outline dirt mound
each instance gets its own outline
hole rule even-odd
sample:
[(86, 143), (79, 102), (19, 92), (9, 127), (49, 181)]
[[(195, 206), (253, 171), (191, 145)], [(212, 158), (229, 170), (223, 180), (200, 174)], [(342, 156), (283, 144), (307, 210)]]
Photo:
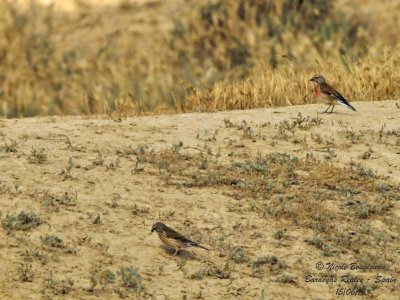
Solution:
[[(399, 292), (399, 262), (400, 132), (400, 103), (394, 101), (353, 103), (359, 112), (355, 113), (340, 107), (333, 115), (317, 114), (325, 107), (316, 105), (203, 114), (186, 114), (122, 119), (118, 115), (94, 118), (73, 117), (55, 118), (0, 119), (0, 172), (1, 222), (0, 257), (3, 263), (0, 274), (0, 294), (3, 299), (72, 298), (90, 299), (98, 298), (207, 299), (334, 298), (341, 293), (367, 294), (371, 297), (389, 299)], [(157, 219), (212, 250), (190, 249), (175, 257), (150, 230)]]

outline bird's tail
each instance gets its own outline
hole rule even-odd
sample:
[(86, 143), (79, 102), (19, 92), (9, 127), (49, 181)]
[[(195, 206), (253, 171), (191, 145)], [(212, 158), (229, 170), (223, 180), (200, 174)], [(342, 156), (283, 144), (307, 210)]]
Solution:
[(356, 110), (349, 102), (345, 100), (346, 101), (340, 100), (338, 100), (338, 103), (354, 111), (356, 111)]
[(199, 245), (196, 246), (205, 250), (209, 251), (210, 249), (207, 248), (203, 246)]
[(211, 249), (209, 249), (196, 243), (192, 241), (188, 244), (191, 246), (193, 246), (201, 248), (207, 250), (207, 251)]

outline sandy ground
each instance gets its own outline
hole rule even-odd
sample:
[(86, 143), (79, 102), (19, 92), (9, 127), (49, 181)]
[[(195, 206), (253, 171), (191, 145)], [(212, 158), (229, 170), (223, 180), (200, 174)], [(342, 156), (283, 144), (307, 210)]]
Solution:
[[(89, 0), (80, 1), (70, 0), (65, 0), (61, 1), (53, 0), (35, 0), (44, 5), (52, 5), (56, 10), (65, 11), (75, 11), (78, 7), (83, 5), (102, 6), (115, 6), (123, 4), (127, 5), (132, 4), (139, 5), (151, 2), (156, 2), (158, 1), (146, 0)], [(16, 0), (14, 1), (20, 5), (25, 6), (29, 5), (30, 1), (24, 0)]]
[[(138, 160), (139, 155), (133, 149), (146, 145), (157, 153), (175, 146), (184, 154), (217, 156), (221, 164), (226, 164), (234, 158), (238, 160), (276, 152), (283, 152), (303, 159), (308, 155), (330, 163), (333, 168), (345, 168), (352, 162), (374, 170), (393, 190), (400, 187), (400, 101), (381, 102), (354, 102), (357, 114), (337, 106), (334, 114), (317, 114), (325, 108), (321, 105), (311, 105), (206, 114), (198, 113), (162, 116), (123, 118), (54, 117), (0, 120), (0, 213), (3, 226), (0, 232), (0, 299), (116, 299), (120, 298), (175, 299), (334, 299), (339, 287), (351, 288), (350, 284), (305, 282), (306, 275), (319, 274), (315, 263), (350, 263), (357, 259), (357, 251), (349, 253), (344, 246), (334, 257), (322, 256), (321, 250), (304, 240), (314, 235), (312, 230), (294, 223), (261, 216), (249, 207), (248, 198), (234, 199), (227, 186), (194, 187), (171, 184), (153, 164)], [(355, 272), (369, 282), (368, 298), (396, 299), (399, 292), (398, 239), (400, 210), (398, 200), (385, 215), (365, 220), (378, 228), (384, 228), (391, 238), (371, 241), (369, 251), (381, 259), (392, 262), (385, 271)], [(213, 250), (189, 249), (175, 257), (162, 245), (156, 234), (150, 234), (151, 226), (157, 219)], [(41, 218), (42, 224), (19, 230), (7, 224), (7, 217), (18, 215), (21, 211), (34, 213)], [(279, 263), (270, 262), (260, 267), (254, 262), (261, 257), (276, 257)], [(380, 284), (370, 284), (380, 275), (397, 280)], [(131, 267), (131, 278), (121, 276), (120, 270)], [(302, 124), (315, 124), (311, 126), (293, 126), (293, 121), (307, 119)], [(60, 238), (53, 243), (45, 241), (48, 236)]]

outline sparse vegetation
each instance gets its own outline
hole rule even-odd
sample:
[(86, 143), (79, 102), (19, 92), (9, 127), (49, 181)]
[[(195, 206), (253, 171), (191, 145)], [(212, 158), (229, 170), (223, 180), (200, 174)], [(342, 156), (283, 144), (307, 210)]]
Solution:
[(244, 249), (242, 247), (238, 246), (232, 250), (230, 257), (235, 263), (241, 263), (248, 262), (249, 260), (249, 259), (245, 253)]
[[(331, 256), (342, 247), (356, 249), (362, 246), (362, 239), (355, 239), (350, 235), (344, 234), (331, 235), (332, 231), (348, 230), (348, 221), (350, 216), (352, 226), (374, 214), (387, 214), (394, 206), (394, 201), (399, 200), (398, 192), (394, 189), (385, 189), (385, 198), (381, 197), (382, 185), (372, 171), (366, 171), (361, 166), (352, 164), (351, 169), (335, 167), (328, 161), (303, 159), (283, 153), (273, 153), (263, 156), (258, 153), (256, 156), (243, 161), (235, 161), (227, 165), (212, 160), (207, 164), (207, 168), (197, 168), (203, 159), (202, 155), (190, 155), (182, 150), (173, 147), (169, 150), (143, 154), (141, 160), (152, 167), (145, 168), (149, 173), (153, 170), (164, 170), (158, 174), (165, 179), (167, 185), (189, 188), (199, 187), (204, 188), (216, 187), (226, 189), (231, 197), (238, 200), (250, 198), (256, 200), (253, 210), (263, 217), (289, 221), (298, 226), (314, 229), (318, 236), (306, 239), (306, 243), (322, 250), (322, 255)], [(230, 259), (237, 263), (244, 263), (250, 260), (242, 247), (235, 247), (230, 254)], [(358, 204), (354, 205), (348, 205), (345, 210), (340, 208), (340, 203), (349, 197)], [(329, 206), (324, 203), (330, 199), (336, 199)], [(335, 219), (335, 224), (330, 224), (325, 221)], [(258, 270), (253, 276), (261, 276)], [(281, 238), (282, 234), (276, 234), (277, 238)], [(269, 199), (268, 203), (263, 199)]]
[(254, 261), (249, 264), (253, 267), (259, 267), (265, 265), (276, 265), (278, 262), (279, 261), (277, 257), (275, 256), (270, 256), (266, 257), (262, 257), (256, 258), (258, 259)]
[(78, 196), (77, 197), (77, 192), (73, 193), (69, 194), (71, 193), (66, 192), (59, 196), (52, 194), (45, 190), (42, 201), (44, 207), (48, 210), (58, 210), (58, 206), (60, 205), (65, 206), (74, 206), (76, 205)]
[(356, 144), (361, 142), (362, 140), (363, 135), (360, 132), (358, 133), (353, 130), (347, 130), (345, 133), (347, 139), (351, 141), (352, 144)]
[(108, 203), (108, 204), (111, 208), (115, 208), (118, 207), (118, 203), (121, 199), (122, 198), (120, 194), (118, 193), (114, 193), (116, 194), (113, 194), (111, 199), (111, 203)]
[[(264, 115), (251, 117), (254, 112), (241, 112), (239, 116), (229, 114), (229, 122), (218, 114), (212, 115), (215, 119), (204, 128), (204, 115), (190, 115), (190, 123), (181, 137), (181, 122), (187, 122), (187, 115), (150, 118), (143, 123), (139, 117), (134, 124), (128, 119), (117, 124), (112, 120), (77, 119), (82, 126), (69, 126), (68, 116), (59, 123), (57, 118), (48, 130), (48, 138), (41, 137), (41, 147), (51, 150), (51, 159), (35, 167), (27, 163), (26, 154), (38, 143), (32, 136), (47, 120), (32, 126), (23, 143), (18, 143), (18, 152), (2, 152), (5, 175), (0, 180), (0, 194), (4, 200), (1, 221), (7, 236), (0, 249), (2, 255), (19, 254), (20, 260), (8, 263), (12, 280), (2, 278), (8, 290), (15, 281), (28, 283), (15, 292), (26, 298), (32, 286), (41, 290), (45, 297), (65, 296), (71, 298), (88, 297), (121, 298), (144, 297), (155, 292), (154, 278), (163, 278), (156, 288), (163, 287), (178, 276), (186, 284), (207, 284), (219, 297), (248, 297), (251, 292), (239, 284), (245, 280), (256, 291), (260, 282), (268, 281), (270, 285), (290, 294), (295, 287), (300, 295), (305, 295), (304, 274), (313, 274), (316, 261), (359, 261), (384, 264), (389, 267), (400, 258), (396, 251), (398, 224), (396, 212), (400, 188), (397, 182), (385, 176), (385, 159), (396, 152), (396, 122), (389, 120), (383, 130), (374, 123), (375, 130), (361, 131), (355, 126), (354, 131), (363, 135), (356, 145), (343, 134), (344, 122), (335, 127), (334, 121), (315, 121), (302, 111), (302, 115), (282, 113), (266, 124)], [(182, 233), (212, 251), (190, 248), (174, 256), (163, 248), (156, 234), (150, 235), (152, 220), (159, 219), (169, 225), (180, 224), (188, 230)], [(391, 293), (392, 284), (364, 288), (372, 295)], [(323, 285), (314, 285), (309, 294), (329, 297), (332, 293)], [(230, 280), (233, 288), (215, 291), (211, 286), (217, 280)], [(19, 127), (8, 126), (15, 120), (4, 120), (13, 136), (20, 136), (19, 131), (28, 120), (18, 120)], [(211, 296), (211, 291), (202, 288), (201, 293), (181, 292), (191, 298)], [(64, 135), (59, 135), (61, 127), (69, 130), (70, 146), (66, 147)], [(290, 137), (286, 140), (274, 139), (280, 128)], [(370, 147), (374, 152), (369, 159), (362, 159), (361, 154)], [(171, 117), (171, 128), (154, 125)], [(20, 217), (14, 213), (15, 207), (25, 207), (25, 212)], [(119, 158), (118, 167), (110, 170), (109, 163)], [(101, 131), (102, 137), (93, 144), (92, 137)], [(33, 168), (12, 168), (17, 162)], [(322, 140), (310, 138), (311, 133), (320, 135)], [(385, 144), (384, 149), (379, 143), (380, 133)], [(140, 270), (130, 267), (126, 264), (135, 263)], [(398, 170), (392, 168), (392, 175), (394, 180)], [(334, 117), (346, 120), (347, 115)], [(363, 276), (373, 276), (368, 271)], [(265, 296), (271, 295), (266, 288)], [(52, 273), (42, 272), (44, 268)]]
[(370, 147), (369, 149), (365, 151), (365, 152), (360, 155), (360, 158), (365, 160), (370, 158), (373, 153), (373, 151)]
[(360, 163), (351, 163), (351, 169), (354, 170), (354, 173), (359, 176), (362, 177), (376, 178), (378, 177), (374, 172), (372, 169), (363, 167)]
[(60, 248), (64, 247), (64, 244), (62, 239), (56, 235), (47, 235), (43, 237), (41, 237), (42, 244), (47, 246), (56, 248)]
[(124, 266), (126, 267), (121, 267), (119, 272), (118, 273), (119, 277), (120, 275), (122, 285), (127, 288), (132, 289), (138, 292), (139, 292), (144, 289), (143, 288), (142, 281), (142, 277), (139, 273), (137, 269), (132, 267), (128, 267)]
[(43, 148), (32, 148), (31, 153), (28, 157), (29, 162), (32, 163), (40, 164), (46, 161), (47, 159), (47, 149)]
[(13, 153), (17, 152), (18, 142), (14, 140), (12, 140), (8, 142), (3, 143), (5, 144), (1, 146), (0, 147), (0, 152), (3, 152), (8, 153), (13, 152)]
[(63, 180), (70, 180), (74, 179), (74, 178), (71, 173), (72, 169), (73, 169), (74, 165), (72, 157), (69, 157), (68, 161), (67, 159), (67, 165), (61, 169), (61, 173), (59, 174), (62, 176)]
[(52, 276), (47, 279), (46, 278), (45, 287), (45, 292), (49, 291), (54, 295), (65, 295), (70, 293), (73, 287), (74, 283), (73, 279), (69, 278), (59, 280), (55, 279)]
[(23, 282), (33, 282), (35, 274), (35, 273), (32, 268), (32, 264), (27, 262), (22, 262), (19, 267), (20, 281)]
[(280, 275), (277, 279), (277, 281), (282, 283), (289, 284), (296, 284), (296, 277), (291, 275), (285, 274)]
[(7, 230), (22, 230), (26, 231), (38, 226), (44, 222), (42, 220), (36, 213), (32, 212), (28, 213), (23, 211), (18, 214), (19, 215), (8, 214), (5, 218), (2, 223), (3, 228)]
[(311, 237), (313, 238), (306, 239), (305, 242), (310, 245), (312, 245), (319, 249), (322, 249), (324, 245), (323, 240), (321, 238), (317, 237)]
[(280, 240), (284, 238), (285, 234), (285, 230), (279, 229), (280, 230), (276, 230), (273, 235), (274, 238), (278, 240)]
[(103, 154), (99, 151), (97, 151), (97, 156), (93, 159), (92, 160), (92, 165), (95, 166), (102, 166), (104, 163), (105, 158), (104, 158)]
[(108, 284), (114, 283), (116, 281), (116, 277), (115, 273), (110, 270), (106, 270), (102, 272), (100, 277), (100, 281), (102, 285), (102, 286), (106, 286)]

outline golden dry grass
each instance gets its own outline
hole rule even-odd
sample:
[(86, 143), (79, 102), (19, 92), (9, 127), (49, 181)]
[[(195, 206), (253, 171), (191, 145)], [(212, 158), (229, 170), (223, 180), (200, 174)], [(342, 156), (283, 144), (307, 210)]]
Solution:
[(115, 112), (125, 115), (134, 114), (185, 111), (207, 111), (311, 103), (309, 77), (316, 73), (322, 73), (351, 100), (368, 100), (397, 99), (399, 95), (399, 35), (398, 31), (400, 6), (396, 0), (378, 1), (367, 0), (349, 1), (317, 1), (313, 3), (306, 1), (248, 1), (216, 0), (210, 1), (173, 1), (124, 1), (94, 5), (90, 2), (78, 1), (74, 9), (65, 10), (40, 4), (35, 1), (23, 6), (11, 1), (0, 1), (0, 113), (7, 117), (63, 114), (98, 114)]

